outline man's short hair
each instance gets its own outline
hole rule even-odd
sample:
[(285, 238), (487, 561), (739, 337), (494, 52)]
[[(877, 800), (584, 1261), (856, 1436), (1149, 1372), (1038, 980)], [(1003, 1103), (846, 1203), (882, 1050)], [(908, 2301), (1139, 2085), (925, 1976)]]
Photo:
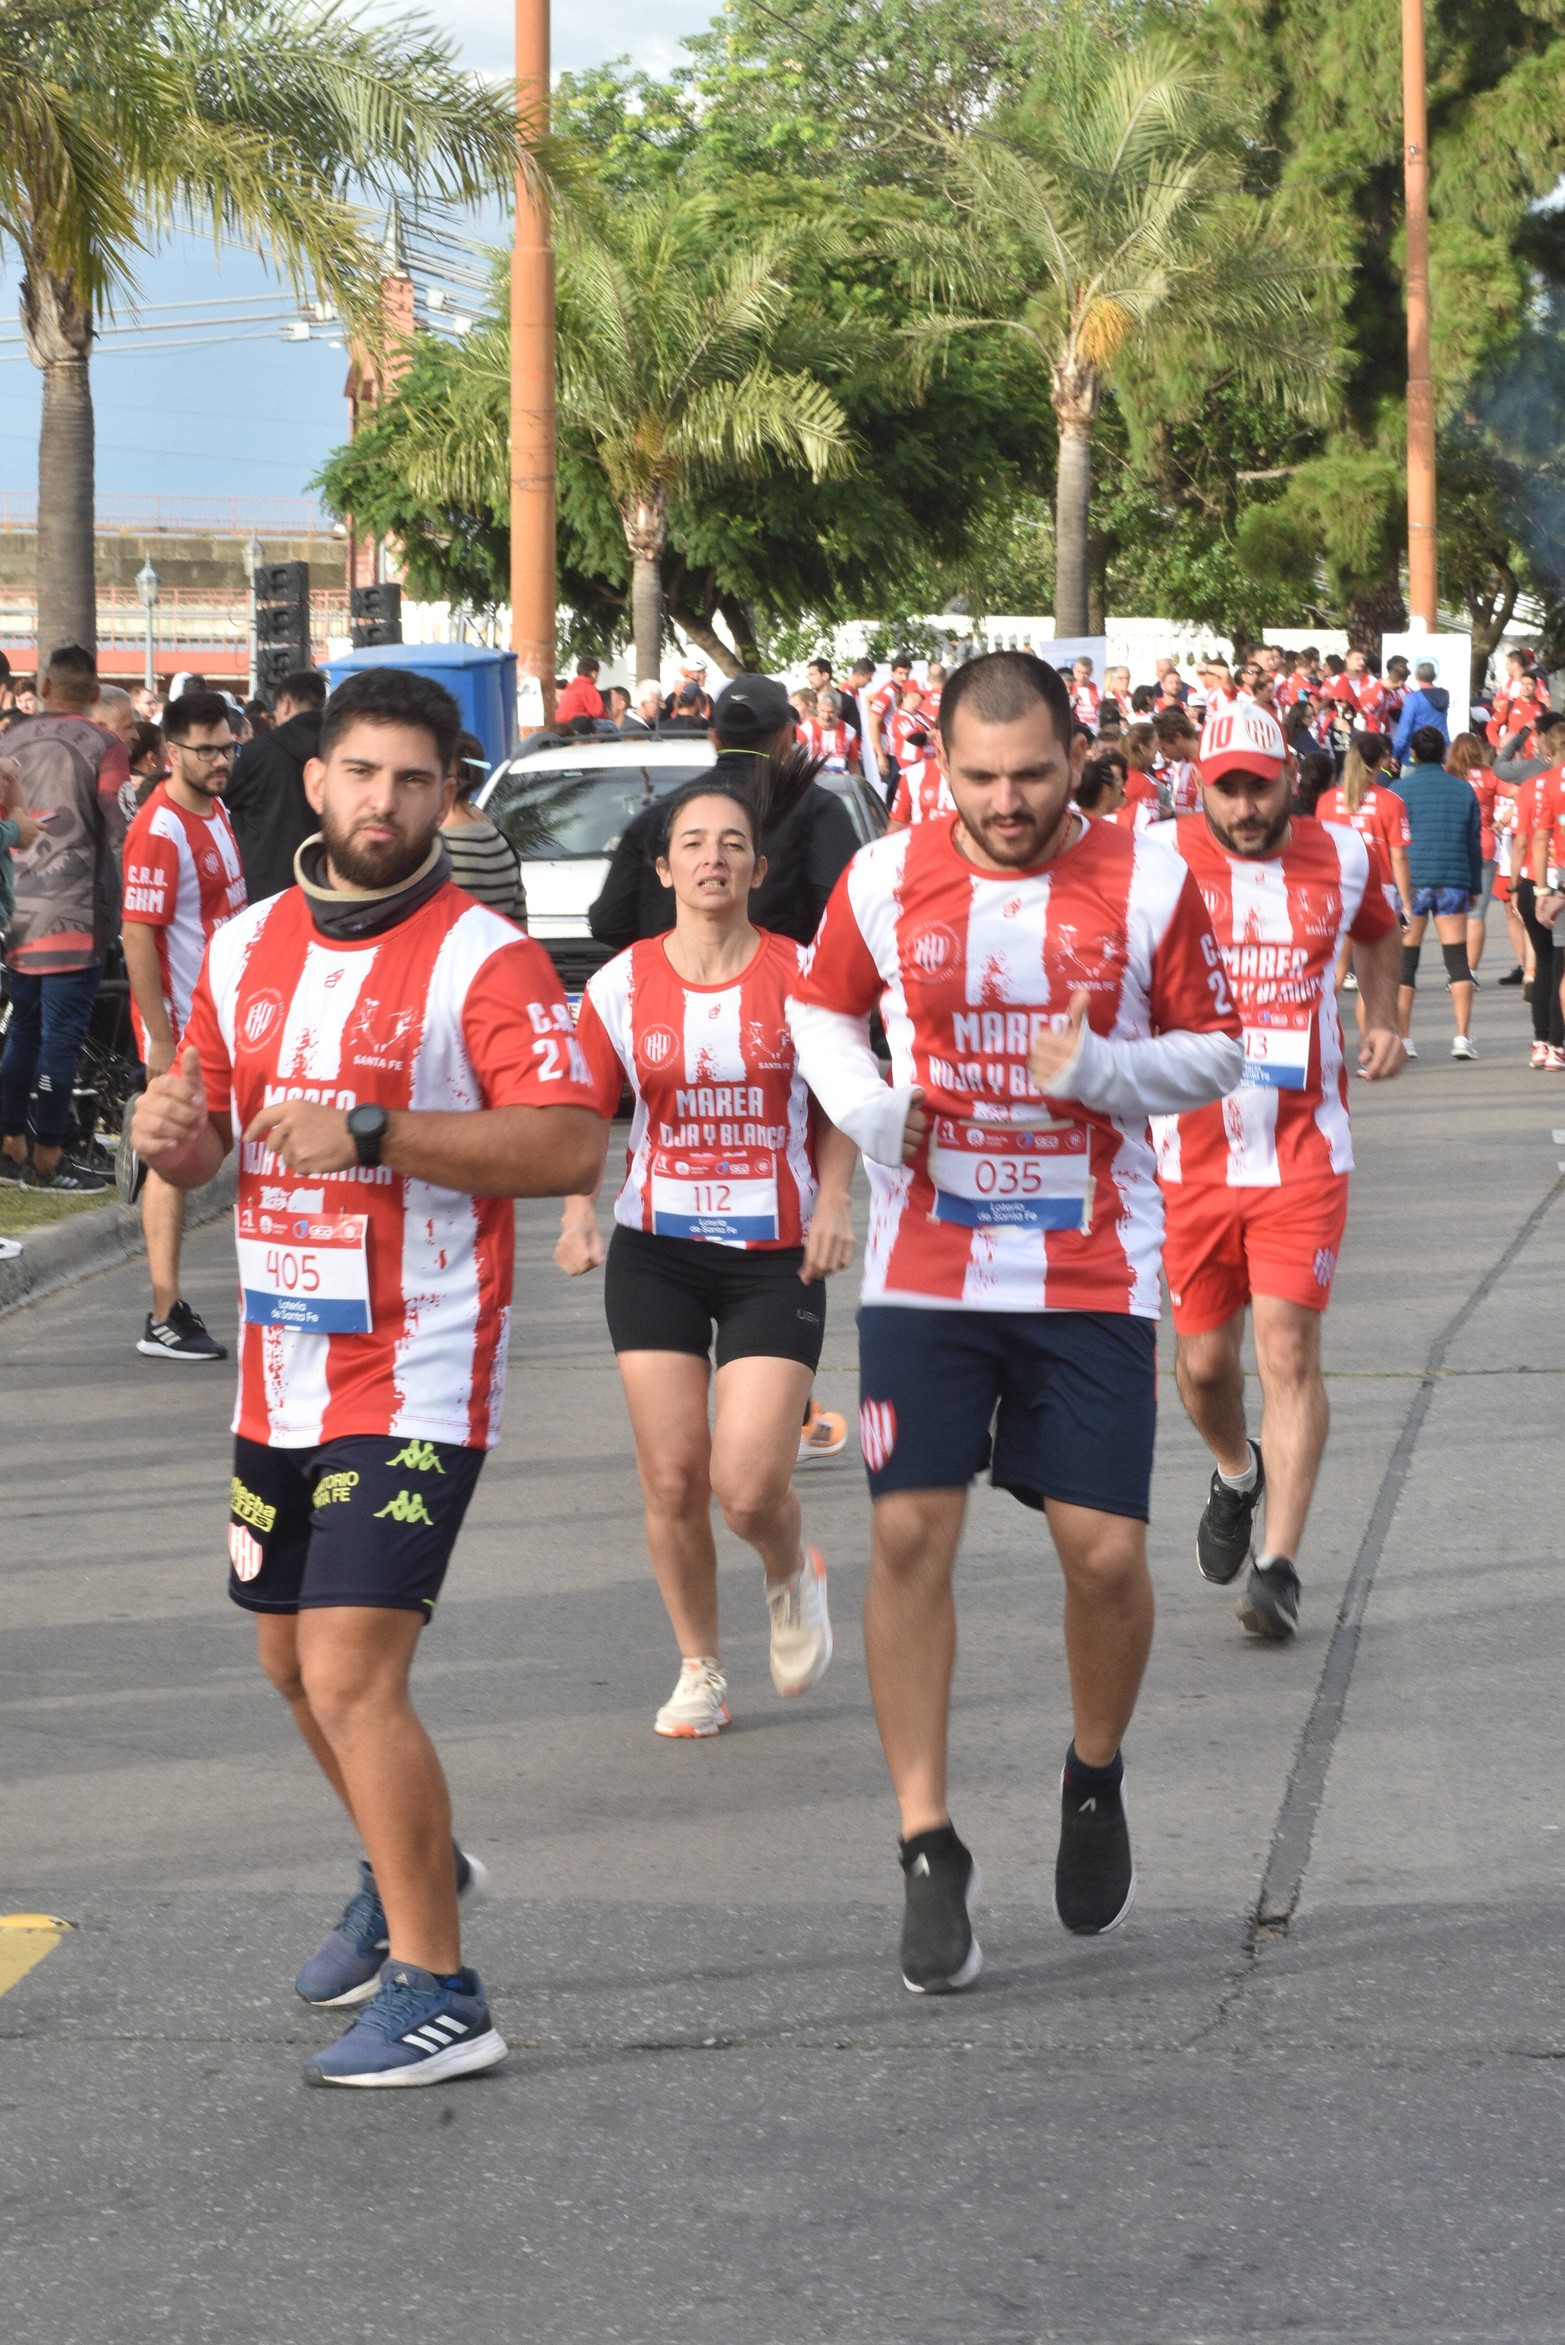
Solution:
[(324, 761), (350, 726), (358, 721), (419, 727), (429, 733), (437, 752), (439, 773), (444, 777), (450, 770), (461, 722), (459, 706), (451, 694), (435, 680), (410, 670), (385, 665), (358, 670), (339, 684), (326, 701), (318, 754)]
[(913, 662), (913, 655), (905, 650), (894, 653), (890, 662), (891, 669), (906, 668), (911, 669)]
[(226, 725), (232, 729), (233, 712), (227, 699), (220, 693), (208, 689), (186, 693), (168, 705), (164, 715), (163, 728), (167, 740), (183, 742), (194, 728)]
[(1411, 733), (1410, 745), (1415, 763), (1443, 763), (1447, 744), (1443, 735), (1436, 726), (1420, 726)]
[(1425, 660), (1418, 663), (1415, 672), (1416, 678), (1419, 684), (1434, 684), (1436, 677), (1436, 669), (1432, 662)]
[(1195, 727), (1184, 708), (1177, 706), (1156, 711), (1151, 720), (1154, 733), (1160, 745), (1168, 746), (1177, 741), (1195, 737)]
[(97, 697), (98, 672), (95, 654), (77, 644), (65, 644), (55, 648), (49, 658), (46, 671), (48, 678), (62, 689), (64, 696), (88, 704)]
[(274, 702), (286, 698), (300, 708), (319, 711), (324, 708), (329, 682), (323, 670), (311, 667), (289, 671), (278, 680), (274, 689)]
[(875, 668), (875, 662), (870, 659), (861, 657), (853, 662), (849, 672), (852, 675), (862, 676), (868, 678), (874, 674)]
[(822, 654), (815, 654), (807, 661), (806, 665), (820, 670), (829, 678), (833, 672), (833, 664), (830, 658)]
[(1030, 652), (1002, 651), (978, 656), (959, 667), (942, 692), (938, 726), (942, 742), (949, 748), (955, 718), (965, 706), (980, 723), (1005, 723), (1017, 721), (1041, 703), (1048, 711), (1061, 748), (1071, 743), (1073, 724), (1070, 697), (1064, 681), (1056, 669)]
[(1565, 710), (1544, 712), (1536, 722), (1535, 731), (1540, 737), (1551, 736), (1565, 727)]
[(596, 656), (585, 655), (577, 659), (576, 672), (577, 676), (595, 676), (600, 672), (601, 662)]
[(129, 705), (131, 701), (131, 694), (121, 686), (99, 682), (97, 694), (97, 705)]

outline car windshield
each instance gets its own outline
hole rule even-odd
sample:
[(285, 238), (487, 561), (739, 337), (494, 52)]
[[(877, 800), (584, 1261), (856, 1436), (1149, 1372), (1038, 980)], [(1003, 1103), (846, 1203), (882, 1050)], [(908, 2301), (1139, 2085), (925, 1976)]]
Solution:
[(483, 808), (521, 858), (557, 860), (612, 856), (629, 821), (653, 801), (712, 768), (710, 755), (700, 763), (645, 765), (630, 763), (537, 771), (520, 764), (498, 779)]

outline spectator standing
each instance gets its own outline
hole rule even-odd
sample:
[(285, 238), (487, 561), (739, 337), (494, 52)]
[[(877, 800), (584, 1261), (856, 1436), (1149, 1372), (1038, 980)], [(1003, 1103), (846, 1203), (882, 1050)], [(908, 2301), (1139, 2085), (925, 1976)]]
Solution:
[(1496, 835), (1493, 823), (1496, 785), (1491, 748), (1480, 735), (1469, 731), (1453, 738), (1445, 761), (1449, 770), (1467, 780), (1477, 799), (1480, 815), (1481, 888), (1479, 905), (1469, 921), (1467, 943), (1469, 965), (1476, 985), (1486, 934), (1486, 916), (1494, 895), (1496, 868)]
[(259, 902), (293, 884), (296, 849), (319, 828), (304, 789), (304, 768), (317, 754), (327, 690), (325, 672), (312, 668), (293, 671), (280, 678), (275, 697), (276, 724), (270, 733), (257, 733), (237, 755), (227, 793), (227, 812), (239, 849), (250, 902)]
[(451, 868), (451, 876), (457, 887), (526, 930), (527, 920), (526, 894), (520, 863), (512, 846), (493, 822), (471, 803), (488, 774), (488, 761), (481, 742), (469, 731), (458, 734), (452, 772), (457, 794), (440, 828)]
[[(1445, 963), (1456, 1032), (1451, 1045), (1452, 1058), (1468, 1061), (1478, 1056), (1469, 1036), (1473, 987), (1466, 952), (1467, 923), (1483, 887), (1479, 804), (1468, 781), (1444, 768), (1445, 735), (1431, 724), (1414, 731), (1409, 744), (1414, 762), (1402, 770), (1399, 791), (1411, 831), (1408, 859), (1412, 893), (1404, 939), (1398, 1014), (1399, 1032), (1412, 1057), (1409, 1035), (1419, 957), (1427, 920), (1433, 916)], [(1419, 664), (1420, 683), (1428, 663)]]
[[(1399, 761), (1405, 759), (1419, 729), (1431, 729), (1439, 733), (1442, 756), (1449, 739), (1449, 693), (1435, 682), (1436, 670), (1430, 661), (1421, 661), (1415, 669), (1415, 687), (1407, 695), (1393, 735), (1393, 749)], [(1419, 753), (1413, 748), (1415, 759)]]
[(661, 720), (662, 708), (661, 686), (656, 679), (643, 679), (636, 687), (634, 710), (621, 719), (619, 728), (622, 734), (646, 734), (655, 733)]
[(126, 745), (137, 808), (143, 806), (156, 786), (169, 773), (165, 736), (159, 724), (138, 720)]
[(605, 706), (597, 681), (601, 668), (600, 660), (589, 655), (578, 659), (574, 675), (557, 696), (554, 713), (554, 723), (557, 727), (565, 725), (574, 717), (583, 716), (596, 720), (605, 716)]
[(1533, 960), (1530, 974), (1533, 1039), (1530, 1062), (1535, 1069), (1565, 1070), (1565, 1027), (1559, 1007), (1559, 967), (1550, 926), (1538, 920), (1536, 895), (1546, 875), (1533, 869), (1533, 853), (1540, 834), (1550, 825), (1549, 799), (1556, 793), (1556, 775), (1565, 759), (1565, 712), (1545, 712), (1537, 722), (1535, 751), (1525, 759), (1496, 759), (1496, 827), (1498, 832), (1502, 798), (1509, 804), (1511, 898)]
[[(207, 944), (215, 930), (246, 906), (246, 890), (237, 843), (221, 802), (236, 754), (228, 701), (211, 691), (185, 695), (166, 710), (169, 773), (155, 788), (130, 827), (124, 852), (123, 941), (137, 1043), (149, 1080), (169, 1072), (179, 1049)], [(153, 1295), (137, 1349), (143, 1356), (184, 1363), (222, 1362), (228, 1355), (179, 1292), (185, 1193), (148, 1170), (139, 1198)]]
[[(14, 868), (15, 904), (5, 946), (13, 1009), (0, 1075), (0, 1177), (30, 1188), (76, 1194), (106, 1188), (104, 1177), (64, 1158), (77, 1064), (103, 974), (119, 891), (117, 860), (127, 829), (130, 770), (123, 742), (90, 718), (99, 696), (95, 659), (79, 645), (56, 649), (43, 676), (43, 711), (11, 726), (5, 746), (20, 772), (26, 803), (44, 827), (24, 865)], [(27, 1132), (31, 1112), (34, 1148), (29, 1162)]]
[(4, 938), (14, 906), (14, 888), (11, 859), (13, 851), (27, 851), (40, 834), (40, 827), (26, 807), (20, 769), (9, 756), (0, 756), (0, 943)]

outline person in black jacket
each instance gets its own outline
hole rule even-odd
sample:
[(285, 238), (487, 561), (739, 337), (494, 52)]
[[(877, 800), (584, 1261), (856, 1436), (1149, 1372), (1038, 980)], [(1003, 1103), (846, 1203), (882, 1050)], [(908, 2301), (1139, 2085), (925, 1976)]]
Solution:
[(304, 767), (317, 753), (328, 683), (323, 671), (303, 668), (283, 676), (276, 689), (274, 730), (256, 734), (239, 752), (224, 800), (239, 849), (250, 902), (254, 903), (293, 885), (296, 848), (319, 830), (319, 821), (308, 805), (303, 784)]
[[(813, 938), (828, 895), (859, 844), (849, 814), (835, 795), (815, 782), (821, 766), (798, 747), (794, 711), (783, 685), (770, 677), (746, 674), (732, 680), (718, 696), (708, 737), (716, 753), (715, 771), (755, 782), (767, 875), (755, 897), (750, 915), (754, 924), (806, 944)], [(673, 925), (673, 896), (658, 880), (653, 863), (661, 821), (657, 800), (630, 820), (616, 847), (604, 885), (587, 916), (591, 933), (597, 942), (621, 951), (644, 936), (663, 933)]]

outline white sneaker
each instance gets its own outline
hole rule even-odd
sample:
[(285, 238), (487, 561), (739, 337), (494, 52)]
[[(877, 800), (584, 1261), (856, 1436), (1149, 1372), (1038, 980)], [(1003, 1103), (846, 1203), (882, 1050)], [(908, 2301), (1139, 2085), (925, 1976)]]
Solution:
[(727, 1681), (715, 1659), (708, 1657), (685, 1658), (673, 1694), (655, 1715), (654, 1730), (658, 1735), (680, 1739), (710, 1738), (732, 1722), (726, 1701)]
[(767, 1598), (771, 1619), (770, 1664), (774, 1687), (785, 1698), (805, 1694), (821, 1680), (833, 1655), (833, 1638), (827, 1604), (826, 1566), (819, 1550), (810, 1547), (799, 1570), (783, 1583), (768, 1583)]
[(1476, 1060), (1478, 1055), (1475, 1047), (1469, 1037), (1462, 1035), (1455, 1035), (1451, 1045), (1451, 1055), (1454, 1060)]
[(1411, 1038), (1404, 1038), (1403, 1045), (1406, 1060), (1417, 1060), (1418, 1052)]

